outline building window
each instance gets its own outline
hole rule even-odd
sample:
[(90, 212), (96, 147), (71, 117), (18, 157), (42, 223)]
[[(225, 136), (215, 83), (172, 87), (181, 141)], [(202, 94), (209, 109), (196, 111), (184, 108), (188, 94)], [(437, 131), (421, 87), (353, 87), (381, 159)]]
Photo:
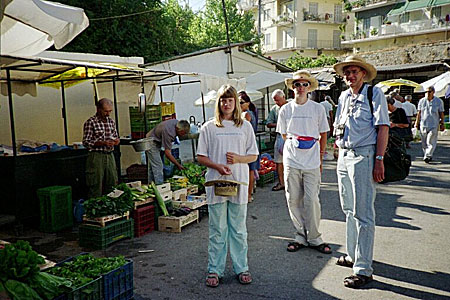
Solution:
[(290, 48), (294, 46), (294, 37), (293, 30), (291, 29), (283, 32), (283, 47), (286, 48)]
[(266, 45), (270, 45), (270, 37), (271, 37), (270, 33), (268, 33), (264, 35), (264, 44)]
[(335, 4), (334, 7), (334, 21), (337, 22), (341, 22), (343, 21), (342, 10), (342, 5), (338, 4)]
[(313, 16), (318, 16), (318, 3), (312, 2), (310, 2), (309, 5), (309, 14)]
[(341, 37), (341, 31), (339, 30), (333, 30), (333, 49), (340, 49), (341, 47), (341, 40), (340, 35)]
[(440, 18), (442, 15), (441, 8), (443, 7), (438, 6), (440, 7), (432, 7), (431, 13), (431, 17), (433, 17)]
[(317, 29), (308, 29), (308, 48), (317, 49)]
[(409, 12), (406, 12), (400, 15), (400, 23), (408, 23), (410, 19), (410, 16)]
[(263, 21), (267, 21), (271, 19), (271, 10), (269, 9), (264, 9), (263, 12)]

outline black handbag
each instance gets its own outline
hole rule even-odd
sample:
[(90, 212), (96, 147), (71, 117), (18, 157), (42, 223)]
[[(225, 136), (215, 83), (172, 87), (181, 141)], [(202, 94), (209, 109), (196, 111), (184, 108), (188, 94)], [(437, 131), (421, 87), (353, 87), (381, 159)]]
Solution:
[(387, 147), (385, 152), (384, 159), (385, 179), (381, 183), (393, 182), (402, 180), (406, 178), (409, 174), (411, 163), (411, 156), (406, 152), (406, 148), (405, 141), (400, 137), (394, 133), (390, 133)]

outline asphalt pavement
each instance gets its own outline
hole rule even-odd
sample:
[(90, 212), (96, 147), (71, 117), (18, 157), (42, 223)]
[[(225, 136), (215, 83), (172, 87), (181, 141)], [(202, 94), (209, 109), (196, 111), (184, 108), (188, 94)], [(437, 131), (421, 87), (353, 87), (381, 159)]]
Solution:
[[(239, 285), (228, 260), (226, 275), (218, 288), (205, 287), (207, 261), (208, 229), (208, 218), (204, 217), (200, 222), (188, 225), (179, 233), (153, 232), (140, 238), (120, 241), (103, 251), (93, 251), (95, 255), (104, 256), (123, 255), (134, 260), (134, 275), (135, 299), (365, 299), (450, 299), (450, 136), (440, 136), (438, 147), (430, 164), (423, 163), (420, 142), (412, 143), (409, 151), (413, 160), (409, 178), (400, 182), (378, 185), (376, 203), (376, 226), (374, 256), (374, 281), (359, 291), (345, 288), (343, 284), (344, 277), (351, 275), (351, 269), (335, 265), (336, 259), (345, 253), (345, 219), (340, 207), (337, 187), (336, 161), (325, 161), (321, 189), (322, 220), (320, 227), (324, 240), (330, 244), (333, 250), (331, 255), (322, 254), (312, 249), (305, 249), (292, 253), (286, 251), (287, 242), (294, 237), (294, 228), (289, 217), (284, 192), (271, 192), (272, 184), (257, 189), (254, 202), (248, 205), (248, 221), (249, 266), (254, 279), (251, 285)], [(36, 250), (47, 255), (49, 259), (59, 260), (86, 250), (78, 247), (75, 231), (69, 234), (41, 234), (34, 239), (30, 232), (25, 232)], [(138, 250), (155, 250), (139, 254)]]

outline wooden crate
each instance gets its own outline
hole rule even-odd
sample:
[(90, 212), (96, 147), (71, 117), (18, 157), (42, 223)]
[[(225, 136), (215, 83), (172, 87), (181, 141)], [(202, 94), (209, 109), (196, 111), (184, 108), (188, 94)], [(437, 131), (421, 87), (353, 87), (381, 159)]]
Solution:
[(198, 190), (198, 185), (189, 185), (187, 188), (187, 194), (189, 195), (198, 193), (199, 189)]
[(170, 184), (171, 183), (163, 183), (165, 184), (158, 185), (156, 186), (158, 190), (161, 194), (166, 192), (171, 191)]
[(193, 222), (197, 221), (198, 224), (199, 214), (198, 210), (195, 210), (188, 214), (189, 215), (179, 217), (169, 216), (162, 216), (158, 218), (158, 229), (159, 231), (170, 232), (181, 233), (181, 228)]
[(145, 200), (141, 201), (135, 201), (134, 204), (134, 208), (137, 209), (139, 207), (141, 207), (148, 204), (153, 203), (155, 199), (151, 197)]
[(169, 190), (169, 191), (162, 193), (160, 193), (162, 198), (164, 202), (168, 200), (172, 200), (172, 194), (173, 192)]
[(83, 218), (83, 223), (85, 224), (94, 225), (102, 227), (104, 227), (109, 223), (113, 221), (126, 220), (130, 219), (129, 218), (129, 212), (127, 212), (122, 215), (110, 215), (102, 217), (94, 218), (89, 218), (84, 215)]
[(203, 201), (172, 201), (174, 208), (185, 207), (189, 208), (193, 210), (203, 206), (207, 204), (207, 201), (205, 200)]
[(182, 201), (186, 201), (186, 198), (188, 194), (187, 188), (183, 188), (175, 191), (172, 191), (172, 200), (176, 201), (178, 200)]
[(129, 182), (125, 184), (130, 188), (142, 187), (140, 186), (142, 185), (141, 181), (132, 181), (134, 182)]

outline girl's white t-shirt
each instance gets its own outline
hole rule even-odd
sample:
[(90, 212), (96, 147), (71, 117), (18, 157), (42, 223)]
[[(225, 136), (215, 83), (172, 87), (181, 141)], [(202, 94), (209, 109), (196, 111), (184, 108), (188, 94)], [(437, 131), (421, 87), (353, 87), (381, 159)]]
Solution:
[[(250, 123), (246, 119), (241, 127), (236, 127), (233, 121), (222, 120), (223, 127), (218, 127), (214, 124), (214, 120), (210, 120), (203, 125), (200, 131), (197, 150), (197, 154), (209, 157), (211, 161), (221, 164), (227, 164), (226, 157), (226, 152), (233, 152), (239, 155), (257, 155), (259, 154), (253, 129)], [(216, 169), (208, 168), (206, 175), (206, 181), (216, 180), (220, 178), (225, 179), (230, 179), (247, 183), (249, 182), (249, 171), (247, 163), (238, 163), (236, 164), (228, 165), (232, 171), (231, 175), (222, 176)], [(248, 201), (248, 185), (244, 186), (240, 184), (237, 196), (227, 196), (229, 197), (217, 196), (214, 193), (214, 187), (206, 187), (207, 198), (208, 204), (222, 203), (228, 201), (238, 204), (246, 204)]]
[[(306, 103), (300, 105), (292, 101), (281, 107), (276, 128), (276, 132), (288, 135), (283, 150), (283, 164), (293, 168), (306, 170), (320, 168), (320, 146), (319, 142), (320, 134), (329, 131), (329, 127), (324, 107), (322, 105), (309, 99)], [(297, 143), (296, 136), (313, 137), (317, 140), (313, 147), (309, 149), (301, 149), (297, 147)]]

